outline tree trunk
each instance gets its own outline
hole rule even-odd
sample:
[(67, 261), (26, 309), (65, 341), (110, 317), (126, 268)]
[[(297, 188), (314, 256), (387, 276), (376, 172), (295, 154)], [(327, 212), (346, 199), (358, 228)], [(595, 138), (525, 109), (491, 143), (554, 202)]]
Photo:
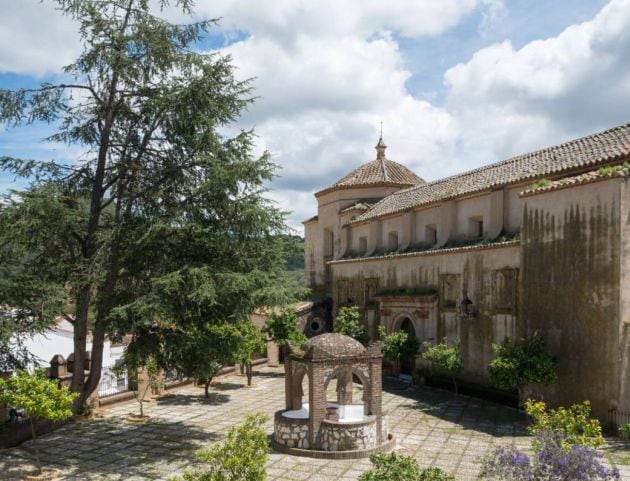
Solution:
[[(89, 277), (98, 250), (98, 242), (97, 237), (101, 215), (103, 197), (105, 192), (104, 186), (106, 165), (109, 152), (111, 134), (116, 115), (115, 99), (119, 78), (118, 68), (122, 60), (118, 59), (112, 69), (112, 75), (108, 90), (107, 98), (103, 107), (104, 120), (100, 134), (100, 142), (90, 198), (90, 206), (87, 226), (82, 248), (82, 255), (87, 273)], [(87, 398), (86, 394), (83, 367), (85, 359), (87, 326), (93, 283), (89, 278), (80, 287), (77, 302), (77, 311), (74, 326), (74, 345), (75, 367), (72, 383), (72, 390), (80, 394), (72, 407), (75, 413), (80, 409)], [(131, 1), (126, 11), (121, 31), (122, 34), (127, 27), (130, 18), (132, 5)], [(119, 54), (123, 50), (122, 45), (114, 48)], [(100, 357), (98, 363), (102, 364), (102, 353)], [(98, 375), (100, 379), (100, 370)]]
[(392, 372), (394, 376), (399, 376), (401, 368), (400, 367), (400, 360), (396, 359), (392, 361)]
[(91, 366), (87, 380), (83, 387), (80, 397), (80, 405), (84, 406), (90, 397), (98, 388), (101, 376), (105, 333), (102, 324), (97, 324), (97, 325), (93, 333), (93, 337), (91, 355)]
[(207, 380), (204, 386), (205, 394), (205, 398), (209, 398), (209, 389), (211, 381), (211, 378)]
[(458, 386), (457, 381), (455, 377), (452, 378), (454, 387), (455, 397), (456, 399), (458, 396)]
[[(76, 310), (73, 328), (73, 347), (74, 361), (72, 382), (71, 387), (72, 391), (82, 393), (85, 381), (84, 368), (86, 348), (87, 324), (91, 294), (91, 286), (85, 285), (79, 289), (76, 304)], [(81, 406), (81, 399), (78, 398), (74, 403), (74, 410), (75, 414)]]
[(31, 429), (34, 449), (35, 451), (36, 466), (38, 471), (38, 474), (42, 475), (42, 470), (40, 456), (39, 447), (37, 443), (36, 432), (34, 422), (34, 418), (30, 415), (29, 418)]
[(251, 362), (248, 362), (245, 366), (246, 373), (247, 377), (247, 385), (250, 386), (252, 385), (253, 368)]
[(138, 400), (140, 407), (140, 416), (141, 418), (144, 417), (143, 406), (143, 400), (141, 399)]
[(245, 374), (245, 365), (244, 363), (240, 363), (239, 370), (240, 368), (240, 374), (243, 375)]

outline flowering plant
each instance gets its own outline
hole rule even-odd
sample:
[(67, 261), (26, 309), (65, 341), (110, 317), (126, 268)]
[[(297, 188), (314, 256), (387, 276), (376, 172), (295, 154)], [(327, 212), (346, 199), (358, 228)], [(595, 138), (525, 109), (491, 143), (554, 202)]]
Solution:
[(619, 471), (615, 468), (609, 470), (599, 462), (600, 454), (592, 447), (580, 445), (566, 446), (564, 433), (551, 431), (542, 431), (536, 435), (535, 445), (538, 449), (532, 458), (512, 447), (503, 447), (496, 450), (482, 461), (481, 479), (500, 481), (605, 481), (615, 481), (620, 479)]

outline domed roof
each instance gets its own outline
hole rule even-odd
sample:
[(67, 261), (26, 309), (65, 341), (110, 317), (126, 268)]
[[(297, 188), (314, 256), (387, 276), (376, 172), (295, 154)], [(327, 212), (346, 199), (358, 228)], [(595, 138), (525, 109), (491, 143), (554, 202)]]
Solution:
[(377, 154), (377, 158), (360, 166), (342, 178), (337, 181), (331, 186), (317, 193), (316, 196), (339, 188), (348, 188), (375, 185), (399, 186), (403, 188), (423, 185), (427, 182), (418, 176), (405, 166), (386, 158), (385, 153), (386, 147), (381, 136), (376, 146)]
[(384, 158), (371, 161), (362, 165), (334, 183), (331, 187), (341, 187), (367, 185), (384, 183), (391, 184), (395, 184), (408, 187), (426, 184), (426, 182), (406, 167), (396, 162)]
[(338, 333), (326, 333), (313, 337), (304, 343), (301, 348), (304, 352), (305, 357), (313, 358), (315, 356), (319, 358), (324, 357), (338, 358), (339, 357), (352, 357), (365, 354), (367, 349), (358, 341), (348, 336)]

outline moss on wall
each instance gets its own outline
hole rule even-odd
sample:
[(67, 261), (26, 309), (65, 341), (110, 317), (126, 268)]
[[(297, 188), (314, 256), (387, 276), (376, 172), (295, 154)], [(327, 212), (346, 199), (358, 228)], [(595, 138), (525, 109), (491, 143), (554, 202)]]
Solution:
[(548, 336), (552, 353), (559, 358), (559, 382), (555, 387), (541, 391), (554, 402), (564, 405), (589, 399), (597, 416), (603, 417), (616, 395), (618, 380), (617, 353), (618, 349), (619, 291), (619, 221), (614, 201), (603, 203), (599, 201), (587, 209), (574, 203), (560, 213), (524, 205), (522, 240), (521, 335), (539, 331)]

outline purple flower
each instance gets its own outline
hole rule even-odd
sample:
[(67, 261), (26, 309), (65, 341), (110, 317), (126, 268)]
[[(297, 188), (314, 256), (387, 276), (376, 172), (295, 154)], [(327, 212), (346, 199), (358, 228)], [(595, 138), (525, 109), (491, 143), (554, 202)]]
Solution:
[(536, 437), (534, 443), (536, 453), (533, 459), (513, 447), (504, 447), (496, 449), (492, 454), (482, 460), (482, 470), (479, 477), (486, 480), (507, 481), (615, 481), (620, 479), (620, 473), (616, 468), (609, 470), (598, 461), (602, 456), (592, 447), (577, 445), (565, 448), (563, 444), (564, 434), (551, 431), (542, 431)]

